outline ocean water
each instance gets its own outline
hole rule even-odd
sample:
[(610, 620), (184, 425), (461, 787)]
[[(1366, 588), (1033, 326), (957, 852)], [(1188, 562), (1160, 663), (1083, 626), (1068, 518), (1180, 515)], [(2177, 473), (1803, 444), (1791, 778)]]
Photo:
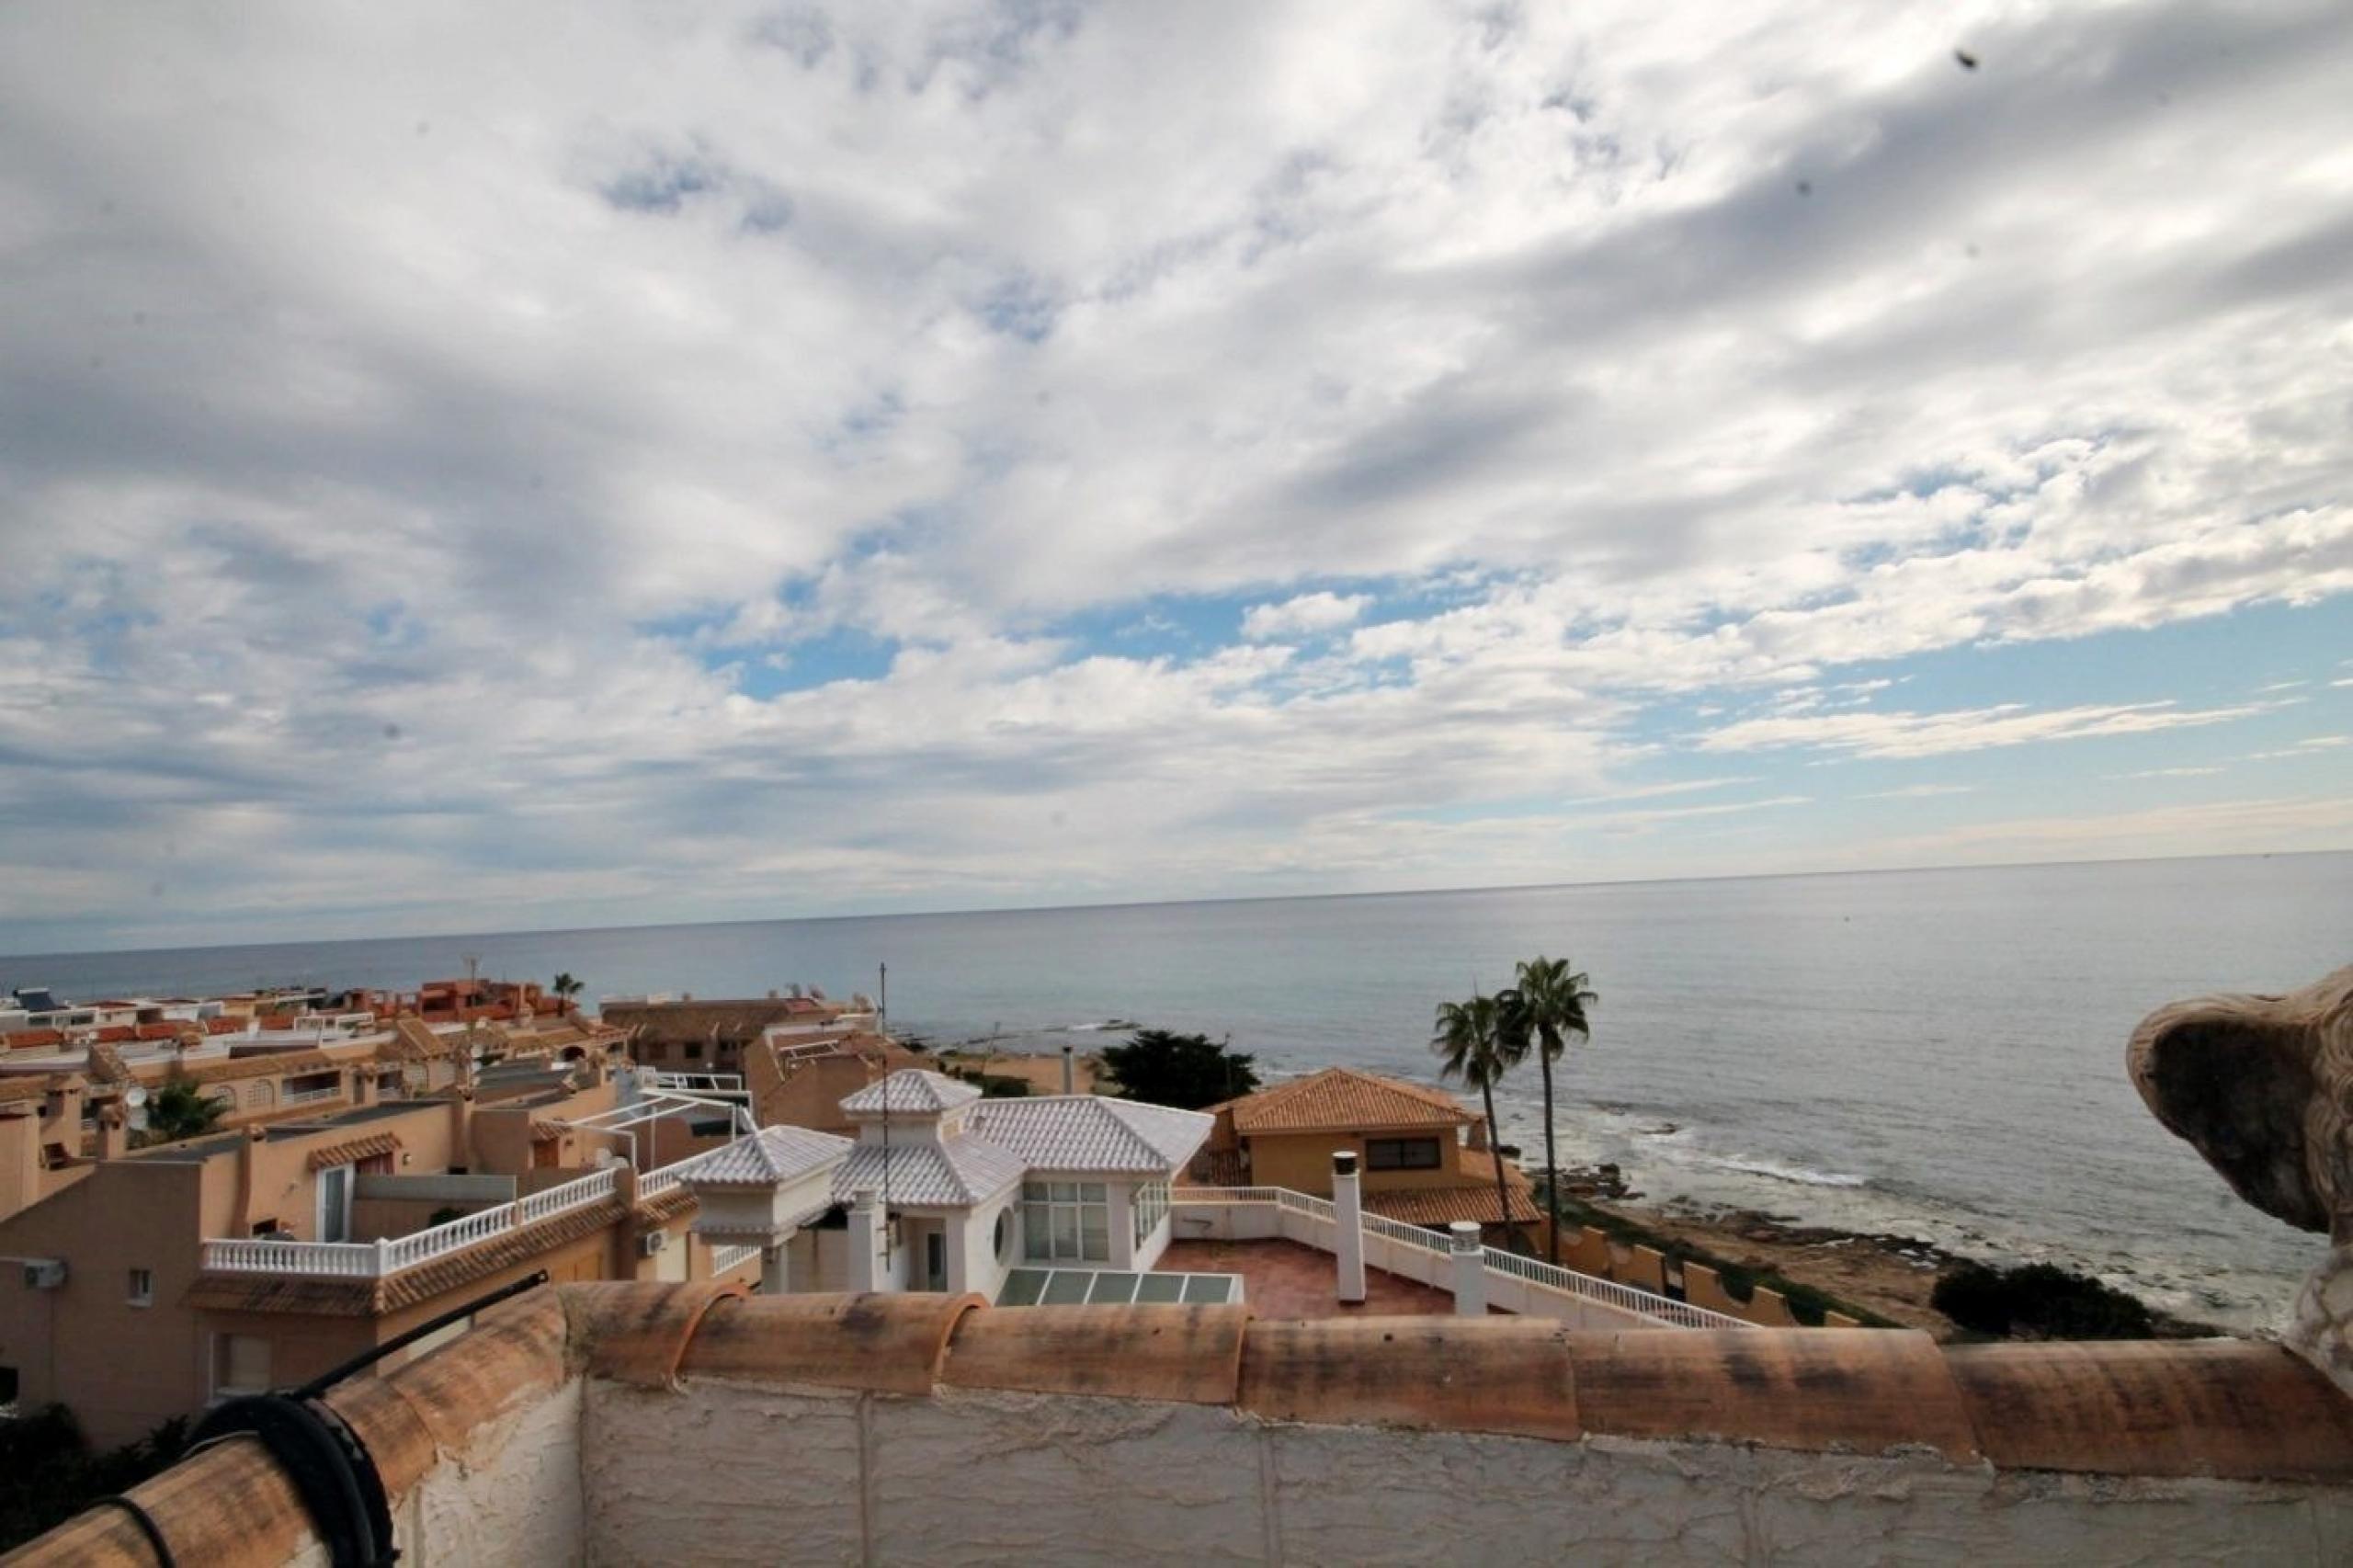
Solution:
[[(945, 1042), (996, 1034), (1012, 1049), (1099, 1043), (1108, 1018), (1227, 1036), (1276, 1075), (1341, 1062), (1427, 1079), (1429, 1017), (1438, 1002), (1506, 983), (1516, 958), (1570, 954), (1599, 992), (1593, 1036), (1560, 1074), (1563, 1161), (1618, 1161), (1644, 1197), (1736, 1204), (1806, 1221), (1918, 1235), (1978, 1256), (2054, 1260), (2089, 1268), (2177, 1311), (2247, 1326), (2275, 1325), (2323, 1244), (2240, 1204), (2197, 1155), (2151, 1119), (2123, 1074), (2122, 1046), (2135, 1021), (2161, 1003), (2212, 990), (2289, 990), (2353, 959), (2353, 854), (2325, 854), (649, 927), (0, 959), (0, 983), (49, 984), (65, 995), (215, 991), (283, 980), (395, 986), (462, 971), (463, 953), (480, 953), (485, 975), (544, 979), (569, 969), (597, 995), (662, 991), (754, 996), (794, 980), (870, 993), (886, 960), (892, 1027)], [(1506, 1140), (1541, 1149), (1533, 1070), (1498, 1102)]]

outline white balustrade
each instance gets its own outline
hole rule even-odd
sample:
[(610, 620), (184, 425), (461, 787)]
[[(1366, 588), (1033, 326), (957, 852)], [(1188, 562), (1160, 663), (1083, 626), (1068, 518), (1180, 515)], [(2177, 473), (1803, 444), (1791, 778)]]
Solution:
[(201, 1267), (210, 1271), (328, 1277), (381, 1278), (472, 1247), (514, 1230), (609, 1198), (617, 1191), (618, 1173), (608, 1169), (531, 1195), (517, 1202), (497, 1205), (408, 1235), (366, 1243), (327, 1243), (213, 1238), (203, 1243)]
[[(1484, 1268), (1491, 1274), (1507, 1275), (1522, 1287), (1582, 1298), (1664, 1324), (1689, 1328), (1751, 1328), (1756, 1325), (1690, 1304), (1490, 1246), (1483, 1248)], [(1186, 1187), (1176, 1188), (1172, 1206), (1178, 1210), (1270, 1206), (1317, 1221), (1333, 1221), (1335, 1211), (1330, 1201), (1280, 1187)], [(1407, 1260), (1369, 1250), (1367, 1261), (1429, 1282), (1439, 1278), (1434, 1261), (1449, 1253), (1448, 1239), (1443, 1233), (1366, 1212), (1360, 1218), (1364, 1232), (1421, 1256)], [(1331, 1250), (1313, 1225), (1293, 1225), (1281, 1231), (1286, 1237)]]
[(711, 1253), (714, 1275), (726, 1272), (745, 1263), (757, 1260), (762, 1253), (758, 1245), (724, 1244), (714, 1246)]

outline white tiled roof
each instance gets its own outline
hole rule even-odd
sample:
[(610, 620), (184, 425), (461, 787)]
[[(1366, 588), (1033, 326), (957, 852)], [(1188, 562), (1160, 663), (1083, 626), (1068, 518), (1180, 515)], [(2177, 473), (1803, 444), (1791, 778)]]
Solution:
[(832, 1178), (835, 1200), (847, 1203), (860, 1188), (887, 1194), (890, 1205), (971, 1206), (1004, 1190), (1025, 1176), (1028, 1167), (1018, 1156), (983, 1139), (967, 1136), (882, 1147), (877, 1144), (859, 1143)]
[(772, 1186), (803, 1177), (841, 1160), (853, 1147), (852, 1140), (800, 1127), (772, 1126), (740, 1139), (687, 1165), (679, 1174), (683, 1180), (729, 1186)]
[(881, 1114), (887, 1108), (891, 1114), (936, 1115), (982, 1097), (980, 1089), (926, 1069), (901, 1069), (842, 1099), (840, 1108), (850, 1114)]
[(972, 1112), (967, 1125), (972, 1136), (1006, 1148), (1029, 1168), (1053, 1171), (1165, 1175), (1188, 1160), (1208, 1138), (1215, 1119), (1207, 1113), (1091, 1096), (994, 1099)]

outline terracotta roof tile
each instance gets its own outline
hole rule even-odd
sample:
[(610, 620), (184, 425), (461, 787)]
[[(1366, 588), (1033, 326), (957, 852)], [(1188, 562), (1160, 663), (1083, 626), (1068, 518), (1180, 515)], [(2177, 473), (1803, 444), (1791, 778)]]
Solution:
[(1541, 1319), (1467, 1320), (1404, 1317), (1254, 1323), (1245, 1342), (1237, 1402), (1245, 1411), (1272, 1419), (1337, 1425), (1372, 1425), (1574, 1439), (1582, 1431), (1567, 1327)]
[(681, 1374), (738, 1379), (752, 1378), (908, 1394), (928, 1394), (934, 1390), (951, 1333), (965, 1313), (983, 1304), (980, 1296), (909, 1292), (901, 1294), (753, 1296), (728, 1302), (706, 1318), (678, 1364)]
[(384, 1131), (367, 1135), (312, 1149), (307, 1157), (307, 1168), (313, 1172), (333, 1166), (350, 1164), (395, 1153), (401, 1148), (401, 1142), (395, 1133)]
[[(1486, 1224), (1498, 1223), (1498, 1202), (1495, 1184), (1490, 1180), (1483, 1185), (1455, 1187), (1417, 1188), (1363, 1193), (1362, 1201), (1366, 1211), (1411, 1225), (1440, 1226), (1462, 1220)], [(1542, 1215), (1523, 1176), (1517, 1183), (1506, 1177), (1506, 1187), (1510, 1218), (1516, 1223), (1541, 1223)]]
[(1336, 1066), (1215, 1107), (1231, 1112), (1235, 1131), (1245, 1134), (1466, 1125), (1477, 1119), (1450, 1096), (1437, 1089)]
[(1150, 1304), (1109, 1319), (1085, 1307), (1053, 1306), (973, 1312), (961, 1319), (939, 1377), (945, 1385), (1075, 1394), (1106, 1394), (1214, 1404), (1232, 1403), (1242, 1358), (1245, 1330), (1251, 1313), (1245, 1305)]
[(2158, 1476), (2247, 1475), (2344, 1483), (2353, 1479), (2353, 1403), (2309, 1364), (2279, 1346), (2234, 1339), (2003, 1345), (1953, 1346), (1946, 1353), (1984, 1453), (1996, 1466)]

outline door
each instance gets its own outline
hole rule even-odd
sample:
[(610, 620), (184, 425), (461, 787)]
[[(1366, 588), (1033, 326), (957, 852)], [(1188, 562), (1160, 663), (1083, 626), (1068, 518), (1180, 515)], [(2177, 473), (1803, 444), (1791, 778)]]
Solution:
[(926, 1232), (925, 1239), (925, 1290), (931, 1291), (943, 1291), (947, 1290), (945, 1244), (944, 1234), (937, 1228)]
[(326, 1167), (319, 1172), (317, 1182), (317, 1214), (316, 1239), (322, 1242), (344, 1242), (349, 1239), (352, 1166), (347, 1165)]

